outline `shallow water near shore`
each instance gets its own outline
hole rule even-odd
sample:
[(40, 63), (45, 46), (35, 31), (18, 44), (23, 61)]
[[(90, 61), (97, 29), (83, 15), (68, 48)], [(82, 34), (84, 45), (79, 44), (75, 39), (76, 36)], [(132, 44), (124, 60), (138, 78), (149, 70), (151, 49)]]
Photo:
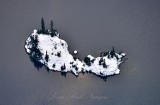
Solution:
[[(82, 0), (81, 1), (49, 0), (44, 1), (40, 0), (26, 0), (28, 1), (20, 0), (9, 1), (7, 0), (1, 0), (0, 7), (0, 76), (0, 105), (76, 105), (107, 105), (105, 104), (114, 105), (158, 105), (160, 102), (160, 69), (159, 71), (160, 53), (160, 14), (159, 1), (143, 0), (142, 1), (136, 0), (133, 1), (125, 0), (118, 1), (114, 0), (110, 1)], [(117, 52), (122, 51), (126, 53), (128, 60), (120, 66), (121, 74), (108, 77), (106, 83), (100, 78), (92, 74), (81, 74), (76, 78), (72, 73), (67, 73), (66, 77), (62, 76), (60, 72), (49, 72), (43, 67), (38, 70), (35, 68), (24, 48), (25, 41), (33, 30), (40, 28), (40, 23), (41, 17), (43, 17), (48, 28), (51, 19), (53, 19), (56, 28), (59, 32), (61, 36), (59, 36), (68, 43), (70, 52), (75, 50), (79, 51), (79, 56), (82, 60), (86, 55), (90, 54), (96, 57), (100, 52), (109, 51), (114, 46)]]

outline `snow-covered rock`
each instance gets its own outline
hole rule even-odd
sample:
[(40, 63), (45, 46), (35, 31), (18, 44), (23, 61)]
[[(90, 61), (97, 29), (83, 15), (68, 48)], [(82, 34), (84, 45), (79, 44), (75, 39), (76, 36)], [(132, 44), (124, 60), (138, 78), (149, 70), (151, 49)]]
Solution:
[(73, 53), (76, 54), (79, 52), (76, 50), (74, 50)]
[[(109, 52), (105, 52), (101, 53), (101, 57), (96, 57), (96, 58), (90, 55), (86, 56), (83, 61), (81, 61), (78, 59), (74, 59), (72, 55), (69, 52), (67, 43), (63, 40), (59, 38), (59, 33), (56, 35), (52, 37), (51, 36), (50, 34), (39, 34), (38, 35), (37, 30), (34, 30), (32, 34), (30, 35), (26, 41), (25, 46), (26, 51), (30, 56), (30, 57), (43, 64), (49, 69), (51, 70), (63, 72), (71, 72), (77, 75), (81, 72), (91, 72), (97, 75), (102, 76), (107, 76), (120, 73), (119, 65), (123, 62), (122, 58), (127, 54), (123, 53), (115, 53), (113, 48), (113, 50)], [(74, 53), (75, 54), (79, 53), (75, 50)]]

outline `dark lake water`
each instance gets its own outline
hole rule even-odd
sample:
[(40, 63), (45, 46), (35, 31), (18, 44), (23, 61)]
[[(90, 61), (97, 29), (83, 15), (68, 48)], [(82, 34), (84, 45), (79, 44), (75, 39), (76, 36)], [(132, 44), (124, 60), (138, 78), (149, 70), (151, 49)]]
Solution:
[[(76, 105), (144, 105), (159, 105), (160, 103), (160, 50), (160, 0), (10, 0), (1, 0), (0, 3), (0, 75), (0, 105)], [(61, 35), (62, 39), (66, 40), (69, 46), (69, 50), (72, 51), (75, 49), (79, 51), (79, 57), (82, 58), (89, 53), (94, 56), (98, 56), (100, 52), (110, 50), (114, 46), (117, 52), (122, 51), (127, 53), (128, 60), (121, 66), (121, 74), (109, 77), (106, 82), (92, 74), (82, 74), (77, 78), (71, 74), (67, 74), (67, 77), (62, 77), (60, 73), (54, 72), (47, 72), (45, 68), (38, 70), (36, 69), (26, 53), (24, 49), (24, 42), (35, 27), (36, 29), (40, 28), (40, 21), (41, 17), (44, 17), (46, 23), (46, 27), (49, 27), (50, 20), (53, 19), (55, 26)]]

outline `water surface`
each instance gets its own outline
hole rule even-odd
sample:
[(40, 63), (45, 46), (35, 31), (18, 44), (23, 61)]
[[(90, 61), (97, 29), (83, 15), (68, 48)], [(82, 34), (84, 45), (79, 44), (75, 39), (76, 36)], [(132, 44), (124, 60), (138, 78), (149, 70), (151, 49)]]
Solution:
[[(158, 105), (160, 102), (160, 72), (159, 68), (160, 56), (160, 13), (160, 2), (157, 0), (113, 0), (103, 0), (99, 1), (95, 0), (67, 0), (69, 1), (63, 0), (16, 0), (12, 1), (6, 0), (1, 0), (0, 3), (0, 68), (0, 105), (76, 105), (107, 105), (105, 104), (114, 105)], [(32, 31), (34, 29), (40, 28), (40, 21), (41, 17), (44, 17), (46, 23), (46, 27), (49, 27), (50, 20), (53, 19), (55, 26), (61, 34), (61, 38), (67, 41), (69, 45), (69, 50), (72, 51), (75, 49), (79, 51), (80, 58), (82, 58), (86, 55), (90, 54), (98, 57), (100, 52), (110, 50), (114, 46), (117, 51), (123, 51), (127, 53), (128, 60), (121, 67), (121, 74), (107, 78), (107, 83), (95, 76), (90, 74), (81, 75), (77, 78), (71, 74), (67, 74), (67, 77), (62, 77), (60, 73), (54, 72), (47, 72), (45, 68), (38, 70), (36, 69), (26, 53), (24, 49), (24, 42)]]

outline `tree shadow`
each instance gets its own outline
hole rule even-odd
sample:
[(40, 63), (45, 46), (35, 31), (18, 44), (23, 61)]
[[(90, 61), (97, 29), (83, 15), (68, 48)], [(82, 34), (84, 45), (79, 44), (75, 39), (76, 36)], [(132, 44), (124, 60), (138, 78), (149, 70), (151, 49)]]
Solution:
[(100, 78), (105, 82), (107, 82), (107, 78), (110, 76), (105, 76), (97, 75), (94, 73), (90, 71), (85, 71), (87, 72), (81, 72), (83, 75), (88, 74), (90, 74)]
[(38, 70), (40, 69), (45, 65), (41, 63), (30, 56), (30, 60), (34, 65), (34, 67)]
[(87, 71), (87, 73), (95, 75), (95, 76), (100, 78), (105, 82), (107, 82), (107, 78), (110, 76), (105, 75), (107, 76), (96, 75), (96, 74), (91, 72), (90, 70), (88, 73)]
[(66, 79), (67, 73), (68, 72), (61, 72), (61, 76), (64, 76)]

